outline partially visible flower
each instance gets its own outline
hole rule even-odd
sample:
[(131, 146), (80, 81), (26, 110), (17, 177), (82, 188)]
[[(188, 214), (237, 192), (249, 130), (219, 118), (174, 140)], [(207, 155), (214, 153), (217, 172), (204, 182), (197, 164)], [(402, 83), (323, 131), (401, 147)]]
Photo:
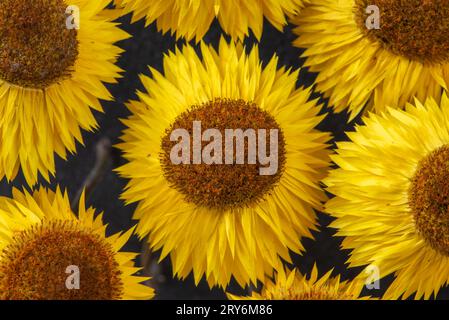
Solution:
[(332, 269), (320, 278), (318, 275), (318, 270), (315, 264), (309, 277), (303, 275), (296, 269), (291, 271), (280, 269), (276, 275), (273, 281), (268, 280), (264, 285), (260, 293), (254, 292), (249, 296), (236, 296), (228, 293), (228, 297), (233, 300), (351, 300), (368, 299), (368, 297), (360, 297), (361, 290), (363, 289), (363, 282), (358, 280), (350, 281), (340, 281), (340, 276), (331, 277)]
[(379, 115), (372, 114), (363, 119), (365, 124), (357, 127), (356, 132), (347, 133), (351, 141), (338, 143), (337, 154), (331, 158), (339, 168), (331, 171), (329, 175), (324, 181), (328, 191), (336, 196), (325, 204), (325, 210), (337, 219), (330, 225), (338, 230), (337, 235), (345, 238), (341, 246), (345, 249), (353, 249), (348, 264), (352, 267), (371, 265), (378, 266), (380, 279), (394, 273), (395, 278), (383, 298), (392, 299), (413, 297), (428, 299), (439, 292), (440, 288), (449, 283), (449, 98), (444, 93), (439, 106), (432, 98), (422, 103), (416, 100), (414, 105), (407, 105), (406, 111), (389, 108), (386, 113)]
[(145, 18), (147, 26), (156, 20), (158, 29), (165, 33), (169, 31), (178, 38), (184, 37), (188, 40), (195, 38), (199, 42), (209, 29), (214, 19), (217, 18), (223, 30), (233, 38), (242, 40), (248, 35), (251, 29), (257, 39), (261, 39), (264, 17), (275, 27), (280, 31), (287, 23), (286, 15), (294, 15), (302, 7), (303, 3), (310, 0), (187, 0), (115, 0), (117, 6), (123, 8), (125, 14), (133, 12), (133, 22)]
[(15, 300), (74, 300), (149, 299), (154, 296), (154, 290), (140, 283), (150, 278), (135, 276), (140, 269), (133, 266), (133, 260), (138, 254), (119, 251), (125, 244), (133, 232), (134, 227), (125, 233), (105, 236), (106, 228), (102, 221), (102, 213), (96, 216), (93, 208), (85, 209), (84, 194), (80, 200), (78, 218), (71, 210), (67, 194), (62, 194), (59, 189), (54, 192), (41, 188), (32, 194), (13, 189), (13, 198), (0, 197), (0, 299)]
[[(83, 142), (81, 129), (91, 131), (98, 126), (91, 110), (103, 111), (99, 100), (109, 100), (113, 99), (103, 83), (116, 83), (121, 69), (114, 64), (122, 50), (113, 44), (126, 38), (128, 34), (118, 28), (109, 10), (104, 9), (109, 4), (109, 0), (32, 0), (1, 0), (0, 5), (0, 178), (14, 179), (21, 168), (27, 184), (33, 185), (37, 182), (39, 174), (47, 180), (55, 173), (55, 153), (65, 160), (67, 152), (74, 153), (76, 149), (76, 142)], [(68, 16), (65, 11), (71, 8), (79, 10), (80, 20), (78, 26), (73, 19), (78, 15)]]
[(445, 0), (337, 0), (314, 0), (292, 20), (298, 26), (294, 32), (299, 36), (293, 45), (306, 49), (303, 55), (306, 59), (305, 65), (318, 74), (316, 81), (318, 90), (323, 92), (337, 112), (348, 109), (352, 119), (364, 109), (380, 113), (384, 112), (388, 106), (402, 109), (416, 97), (423, 101), (431, 96), (438, 103), (442, 93), (449, 88), (449, 1)]

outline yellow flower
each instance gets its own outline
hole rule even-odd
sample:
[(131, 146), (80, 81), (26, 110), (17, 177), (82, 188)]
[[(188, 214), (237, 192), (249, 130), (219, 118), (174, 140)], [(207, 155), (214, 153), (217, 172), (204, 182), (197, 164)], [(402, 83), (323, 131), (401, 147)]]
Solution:
[(349, 262), (352, 267), (370, 264), (379, 268), (381, 278), (393, 273), (397, 277), (384, 295), (386, 299), (407, 298), (416, 292), (416, 299), (423, 297), (427, 299), (449, 281), (449, 232), (448, 209), (449, 190), (447, 182), (449, 178), (449, 100), (445, 93), (441, 99), (441, 107), (432, 99), (428, 99), (423, 106), (418, 100), (415, 107), (407, 104), (406, 111), (389, 108), (387, 113), (380, 115), (371, 114), (369, 118), (364, 119), (365, 125), (358, 127), (356, 132), (347, 134), (352, 142), (342, 142), (338, 144), (337, 155), (333, 156), (333, 160), (340, 168), (332, 171), (324, 181), (329, 191), (337, 196), (326, 203), (326, 211), (338, 219), (331, 225), (339, 230), (337, 235), (346, 237), (343, 241), (343, 249), (353, 249)]
[(147, 26), (157, 20), (157, 28), (164, 33), (171, 31), (177, 38), (184, 37), (189, 41), (195, 37), (197, 41), (201, 40), (208, 30), (214, 19), (217, 18), (223, 30), (233, 38), (243, 40), (248, 34), (251, 29), (257, 39), (261, 39), (264, 17), (281, 32), (287, 23), (285, 15), (294, 15), (307, 0), (238, 0), (234, 1), (224, 0), (155, 0), (151, 1), (145, 0), (115, 0), (117, 6), (123, 8), (124, 14), (133, 12), (133, 22), (145, 18)]
[[(119, 251), (125, 244), (133, 232), (134, 227), (125, 233), (105, 237), (106, 226), (102, 223), (102, 213), (96, 216), (93, 208), (85, 209), (83, 193), (79, 205), (78, 218), (71, 210), (67, 193), (62, 194), (59, 188), (54, 192), (41, 188), (32, 194), (13, 189), (13, 198), (0, 197), (0, 299), (26, 300), (69, 299), (77, 300), (110, 299), (151, 299), (154, 295), (154, 290), (139, 283), (150, 278), (134, 276), (140, 269), (133, 266), (133, 260), (138, 254)], [(77, 286), (76, 275), (79, 281)]]
[[(402, 108), (415, 97), (423, 101), (432, 96), (438, 103), (443, 90), (449, 88), (449, 21), (449, 2), (445, 0), (434, 0), (430, 1), (418, 0), (401, 1), (397, 0), (315, 0), (294, 19), (294, 23), (298, 25), (294, 32), (300, 37), (294, 42), (295, 46), (305, 48), (306, 65), (314, 72), (319, 72), (317, 79), (317, 89), (325, 93), (325, 97), (330, 97), (330, 103), (339, 112), (348, 107), (352, 119), (365, 107), (377, 113), (383, 112), (387, 106)], [(377, 7), (380, 13), (376, 15)], [(375, 22), (379, 22), (378, 29)]]
[[(222, 38), (218, 52), (201, 42), (202, 61), (196, 54), (194, 48), (188, 45), (174, 53), (169, 53), (164, 60), (164, 75), (151, 68), (153, 78), (140, 77), (148, 93), (139, 92), (140, 102), (134, 101), (128, 105), (133, 114), (125, 123), (128, 128), (122, 137), (123, 143), (119, 145), (129, 163), (118, 169), (120, 176), (131, 179), (123, 195), (127, 203), (139, 202), (135, 216), (139, 221), (137, 232), (141, 237), (147, 236), (150, 247), (155, 250), (162, 249), (161, 259), (170, 254), (175, 276), (185, 279), (192, 270), (197, 283), (204, 274), (210, 285), (227, 286), (232, 274), (241, 286), (261, 280), (280, 264), (280, 258), (290, 261), (289, 249), (297, 253), (304, 249), (299, 241), (302, 236), (311, 237), (310, 229), (314, 229), (316, 216), (314, 209), (319, 209), (326, 198), (318, 183), (328, 169), (329, 155), (326, 143), (331, 137), (314, 129), (323, 119), (315, 100), (310, 100), (310, 89), (295, 89), (299, 71), (292, 72), (284, 68), (278, 69), (276, 56), (262, 69), (257, 46), (247, 55), (241, 45), (228, 44)], [(212, 128), (222, 131), (226, 129), (263, 129), (278, 130), (278, 169), (273, 175), (260, 175), (259, 160), (254, 164), (193, 164), (175, 165), (170, 158), (170, 149), (174, 144), (170, 139), (170, 132), (184, 128), (191, 131), (193, 121), (201, 121), (203, 129)]]
[(340, 276), (335, 277), (331, 277), (332, 269), (321, 277), (318, 277), (318, 270), (315, 264), (309, 278), (308, 278), (295, 269), (291, 271), (287, 270), (280, 270), (273, 281), (268, 280), (264, 285), (260, 293), (253, 292), (249, 297), (244, 297), (228, 294), (228, 297), (233, 300), (350, 300), (369, 299), (367, 298), (361, 298), (360, 294), (363, 287), (363, 283), (359, 281), (340, 281)]
[[(68, 151), (74, 153), (76, 149), (76, 141), (83, 143), (80, 129), (92, 131), (97, 125), (91, 110), (102, 111), (99, 99), (113, 100), (102, 82), (114, 83), (119, 76), (120, 69), (114, 63), (122, 50), (112, 44), (129, 36), (112, 22), (112, 13), (104, 9), (110, 1), (104, 0), (93, 1), (85, 0), (66, 1), (62, 0), (2, 0), (0, 4), (0, 27), (1, 33), (0, 54), (0, 178), (14, 179), (21, 167), (28, 184), (33, 185), (37, 182), (39, 172), (47, 181), (55, 172), (54, 153), (65, 159)], [(79, 24), (74, 20), (80, 14)], [(65, 16), (66, 10), (74, 13)]]

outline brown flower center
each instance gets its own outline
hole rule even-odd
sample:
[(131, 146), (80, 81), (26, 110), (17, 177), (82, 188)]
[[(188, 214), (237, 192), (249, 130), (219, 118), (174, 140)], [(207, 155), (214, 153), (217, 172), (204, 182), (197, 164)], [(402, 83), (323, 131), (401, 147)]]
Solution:
[[(373, 40), (379, 42), (387, 49), (395, 54), (417, 61), (424, 63), (444, 63), (449, 61), (449, 0), (409, 0), (405, 1), (393, 0), (356, 0), (355, 16), (357, 22), (364, 32)], [(374, 5), (378, 7), (380, 11), (380, 29), (368, 29), (366, 25), (366, 21), (369, 15), (366, 10), (369, 5)]]
[[(252, 205), (263, 199), (273, 188), (279, 180), (282, 174), (285, 161), (285, 144), (282, 132), (275, 119), (267, 112), (263, 110), (253, 103), (248, 103), (242, 100), (215, 100), (199, 106), (194, 106), (187, 111), (181, 114), (167, 130), (161, 144), (162, 149), (161, 162), (166, 180), (177, 190), (184, 195), (185, 200), (196, 205), (213, 209), (224, 210)], [(186, 129), (190, 135), (190, 145), (193, 146), (193, 121), (201, 121), (201, 126), (203, 133), (208, 129), (218, 129), (222, 136), (222, 163), (207, 164), (203, 162), (198, 164), (173, 164), (170, 157), (173, 146), (179, 142), (170, 140), (171, 133), (176, 129)], [(275, 174), (267, 175), (260, 175), (260, 168), (267, 167), (266, 163), (261, 164), (258, 155), (255, 163), (249, 163), (248, 158), (250, 146), (255, 147), (248, 137), (244, 138), (245, 160), (243, 164), (237, 164), (237, 139), (233, 140), (234, 144), (233, 151), (233, 164), (226, 164), (224, 159), (226, 152), (225, 144), (226, 129), (241, 129), (244, 133), (248, 129), (253, 129), (257, 136), (253, 141), (257, 141), (259, 137), (258, 129), (265, 129), (266, 135), (266, 155), (270, 155), (270, 133), (272, 129), (277, 130), (279, 138), (275, 141), (278, 147), (277, 158), (278, 169)], [(202, 149), (212, 142), (204, 140), (201, 144)], [(256, 143), (257, 150), (259, 150), (262, 144)], [(193, 159), (193, 148), (191, 148), (191, 159)]]
[(78, 56), (77, 30), (67, 28), (66, 21), (69, 17), (66, 13), (67, 4), (62, 0), (0, 0), (0, 79), (22, 87), (42, 89), (69, 76)]
[(409, 204), (413, 213), (417, 231), (427, 242), (432, 247), (436, 250), (445, 255), (449, 255), (449, 157), (449, 145), (445, 145), (431, 153), (420, 162), (410, 187), (409, 194)]
[[(14, 239), (2, 252), (0, 258), (0, 298), (10, 300), (102, 300), (119, 299), (122, 295), (123, 285), (121, 281), (121, 273), (112, 248), (104, 239), (88, 230), (84, 229), (75, 222), (67, 221), (56, 221), (52, 222), (45, 222), (28, 230), (20, 232), (14, 235)], [(79, 289), (76, 289), (76, 270), (67, 267), (76, 266), (79, 271)]]

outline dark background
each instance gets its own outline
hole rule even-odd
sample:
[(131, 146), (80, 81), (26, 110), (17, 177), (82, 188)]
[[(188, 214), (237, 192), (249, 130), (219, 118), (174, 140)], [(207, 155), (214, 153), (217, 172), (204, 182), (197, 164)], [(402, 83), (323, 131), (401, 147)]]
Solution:
[[(118, 44), (122, 48), (126, 50), (117, 63), (124, 70), (123, 77), (117, 85), (109, 85), (108, 87), (115, 98), (116, 102), (103, 102), (105, 113), (95, 113), (100, 129), (93, 133), (83, 132), (85, 147), (78, 145), (77, 154), (69, 156), (67, 161), (57, 158), (57, 177), (52, 180), (51, 186), (59, 185), (67, 189), (72, 199), (83, 188), (86, 178), (96, 163), (96, 147), (99, 141), (106, 138), (113, 144), (117, 143), (124, 127), (119, 119), (126, 118), (130, 113), (123, 104), (129, 100), (137, 98), (135, 91), (144, 90), (137, 76), (142, 73), (150, 76), (148, 65), (162, 72), (163, 54), (186, 42), (176, 39), (168, 34), (164, 35), (158, 32), (155, 25), (145, 28), (143, 21), (130, 25), (130, 16), (119, 19), (123, 23), (122, 28), (131, 34), (131, 38)], [(112, 170), (125, 163), (119, 151), (112, 147), (105, 172), (94, 189), (88, 195), (87, 204), (105, 212), (105, 220), (109, 224), (108, 233), (112, 234), (127, 229), (136, 223), (131, 219), (135, 205), (125, 206), (119, 197), (127, 181), (120, 178)], [(327, 227), (332, 219), (328, 216), (319, 212), (320, 231), (314, 234), (316, 240), (306, 239), (302, 240), (306, 250), (302, 256), (294, 255), (295, 266), (303, 273), (309, 273), (316, 262), (320, 275), (333, 268), (334, 275), (341, 274), (343, 280), (352, 279), (361, 269), (347, 269), (345, 263), (349, 252), (340, 250), (341, 239), (333, 237), (334, 231)], [(206, 282), (202, 281), (198, 287), (194, 286), (193, 276), (181, 282), (171, 277), (170, 263), (167, 259), (159, 266), (153, 265), (145, 270), (154, 276), (151, 285), (157, 289), (156, 299), (221, 299), (226, 297), (220, 289), (210, 290)], [(291, 46), (295, 36), (292, 31), (293, 26), (289, 25), (282, 33), (266, 22), (263, 35), (259, 44), (260, 56), (265, 64), (276, 53), (279, 57), (279, 64), (296, 69), (302, 66), (303, 61), (300, 57), (302, 50)], [(326, 100), (320, 100), (324, 103), (323, 112), (330, 112), (327, 118), (318, 129), (333, 132), (334, 142), (345, 139), (345, 130), (353, 130), (354, 123), (347, 124), (347, 114), (333, 114), (327, 107)], [(203, 40), (217, 47), (222, 32), (218, 23), (215, 22)], [(3, 181), (0, 185), (0, 194), (10, 196), (13, 185), (19, 187), (26, 185), (23, 178), (19, 176), (12, 184)], [(302, 69), (297, 85), (312, 86), (315, 76)], [(141, 252), (142, 242), (134, 236), (124, 248), (128, 251)], [(391, 279), (381, 281), (381, 290), (372, 290), (366, 293), (375, 296), (381, 295)], [(234, 293), (245, 293), (232, 283), (228, 290)], [(257, 42), (253, 36), (245, 41), (248, 49)], [(449, 298), (449, 290), (443, 289), (437, 298)], [(360, 123), (360, 119), (355, 119), (356, 123)], [(43, 186), (47, 184), (41, 179)]]

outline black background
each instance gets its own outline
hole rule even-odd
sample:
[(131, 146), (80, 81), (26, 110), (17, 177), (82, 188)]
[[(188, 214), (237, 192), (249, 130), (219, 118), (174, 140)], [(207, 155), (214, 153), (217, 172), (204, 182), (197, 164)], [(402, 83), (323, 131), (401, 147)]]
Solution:
[[(105, 113), (94, 113), (101, 129), (93, 133), (83, 132), (85, 147), (78, 145), (77, 155), (70, 155), (67, 162), (57, 158), (57, 177), (52, 180), (51, 186), (59, 185), (68, 190), (70, 196), (74, 197), (83, 186), (85, 180), (95, 163), (95, 151), (98, 141), (107, 137), (113, 145), (119, 142), (119, 138), (124, 127), (119, 119), (126, 118), (130, 113), (123, 104), (129, 100), (137, 98), (135, 91), (144, 90), (137, 76), (142, 73), (150, 76), (148, 65), (162, 72), (163, 55), (177, 46), (181, 46), (185, 41), (176, 39), (168, 34), (163, 36), (153, 24), (145, 29), (143, 21), (130, 25), (130, 16), (119, 19), (123, 23), (122, 28), (131, 34), (132, 38), (117, 44), (126, 51), (119, 59), (119, 66), (124, 70), (123, 77), (117, 85), (107, 85), (117, 101), (113, 102), (103, 102)], [(332, 237), (335, 231), (327, 227), (332, 218), (319, 212), (320, 232), (315, 233), (315, 240), (307, 239), (302, 240), (307, 252), (300, 256), (294, 255), (295, 264), (302, 273), (309, 273), (315, 263), (319, 266), (320, 275), (333, 268), (335, 274), (341, 274), (343, 280), (353, 278), (361, 269), (348, 270), (345, 265), (349, 252), (340, 250), (341, 239)], [(127, 229), (136, 223), (131, 220), (135, 205), (125, 206), (119, 197), (127, 182), (111, 170), (125, 163), (119, 151), (113, 148), (106, 173), (93, 191), (89, 195), (87, 204), (105, 212), (105, 220), (109, 225), (108, 230), (110, 234)], [(161, 265), (162, 275), (157, 277), (153, 283), (157, 290), (156, 299), (215, 299), (226, 298), (220, 289), (210, 290), (204, 280), (195, 288), (192, 276), (183, 282), (171, 278), (170, 262), (166, 259)], [(265, 21), (263, 36), (259, 44), (261, 58), (266, 64), (275, 53), (279, 56), (279, 64), (296, 69), (302, 66), (303, 61), (300, 57), (302, 50), (291, 46), (295, 36), (292, 31), (293, 26), (287, 26), (282, 34)], [(321, 124), (319, 129), (332, 132), (334, 137), (334, 142), (345, 139), (345, 130), (353, 130), (354, 123), (347, 124), (347, 114), (333, 114), (326, 106), (326, 101), (322, 100), (325, 104), (322, 112), (329, 112), (327, 119)], [(217, 47), (222, 32), (218, 23), (215, 22), (203, 40)], [(0, 195), (10, 195), (12, 186), (20, 187), (25, 184), (23, 178), (19, 176), (13, 183), (1, 182)], [(297, 85), (312, 86), (315, 75), (302, 70)], [(134, 236), (124, 248), (129, 251), (141, 251), (142, 243)], [(381, 282), (381, 290), (368, 293), (377, 297), (382, 294), (391, 278)], [(251, 37), (244, 42), (249, 48), (258, 41)], [(243, 292), (233, 283), (228, 290), (236, 293)], [(446, 289), (441, 291), (438, 298), (447, 298), (449, 291)], [(47, 185), (42, 179), (41, 184)], [(359, 118), (354, 122), (360, 122)]]

